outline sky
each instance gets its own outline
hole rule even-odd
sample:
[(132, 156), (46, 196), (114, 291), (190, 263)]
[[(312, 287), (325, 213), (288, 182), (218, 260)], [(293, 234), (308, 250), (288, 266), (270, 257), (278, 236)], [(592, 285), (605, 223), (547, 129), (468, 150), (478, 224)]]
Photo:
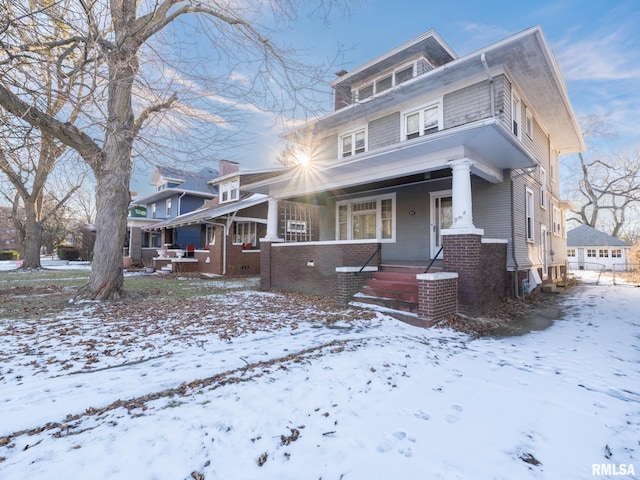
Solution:
[(37, 321), (16, 319), (0, 338), (0, 477), (4, 480), (147, 479), (306, 480), (455, 479), (462, 480), (639, 478), (640, 373), (637, 311), (640, 306), (638, 289), (594, 272), (581, 271), (585, 283), (560, 297), (562, 312), (548, 328), (515, 336), (473, 337), (447, 329), (423, 329), (404, 324), (379, 311), (372, 314), (260, 290), (253, 279), (215, 280), (199, 288), (225, 293), (193, 298), (178, 307), (168, 299), (114, 305), (90, 302)]
[[(640, 136), (637, 126), (637, 113), (640, 109), (640, 43), (637, 27), (640, 22), (640, 2), (636, 0), (576, 0), (524, 2), (501, 1), (451, 0), (446, 2), (398, 0), (391, 3), (386, 0), (353, 1), (350, 16), (338, 11), (333, 12), (328, 25), (302, 17), (278, 41), (305, 51), (307, 61), (317, 64), (327, 64), (341, 51), (334, 70), (350, 70), (431, 29), (435, 29), (460, 57), (533, 26), (540, 25), (559, 63), (576, 116), (605, 115), (610, 128), (617, 136), (609, 140), (615, 147), (640, 145)], [(246, 134), (255, 139), (249, 146), (228, 154), (226, 158), (239, 162), (244, 169), (274, 167), (279, 148), (278, 136), (283, 130), (273, 125), (270, 116), (256, 114), (255, 124)], [(149, 171), (137, 166), (131, 188), (141, 193), (152, 191), (148, 183)], [(332, 99), (328, 85), (332, 78), (327, 78), (325, 110), (329, 111)]]

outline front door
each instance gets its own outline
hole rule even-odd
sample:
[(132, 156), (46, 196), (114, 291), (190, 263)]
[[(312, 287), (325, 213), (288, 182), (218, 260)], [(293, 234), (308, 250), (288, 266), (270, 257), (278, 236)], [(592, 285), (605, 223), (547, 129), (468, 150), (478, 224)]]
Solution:
[(442, 241), (441, 230), (452, 227), (452, 194), (450, 190), (445, 191), (433, 192), (430, 194), (431, 202), (430, 216), (431, 226), (431, 258), (437, 258), (441, 259), (443, 255), (440, 250), (442, 246)]

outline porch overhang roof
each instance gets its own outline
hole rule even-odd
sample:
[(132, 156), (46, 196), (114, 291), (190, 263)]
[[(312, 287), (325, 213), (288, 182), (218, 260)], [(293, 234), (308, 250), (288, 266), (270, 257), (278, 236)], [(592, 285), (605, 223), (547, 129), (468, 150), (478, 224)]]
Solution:
[(328, 191), (429, 172), (449, 167), (452, 161), (464, 158), (472, 160), (471, 173), (493, 183), (503, 182), (503, 169), (529, 168), (536, 165), (533, 154), (496, 119), (491, 118), (442, 131), (378, 149), (331, 162), (313, 163), (297, 167), (274, 179), (245, 186), (247, 190), (263, 193), (275, 198), (283, 198)]
[(201, 197), (207, 199), (211, 199), (217, 197), (216, 193), (180, 189), (178, 186), (161, 190), (140, 198), (136, 198), (131, 201), (130, 205), (137, 205), (144, 206), (163, 199), (171, 197), (177, 194), (180, 195), (184, 194), (197, 197)]
[(202, 208), (152, 225), (142, 229), (147, 231), (154, 230), (160, 230), (168, 228), (174, 228), (202, 223), (218, 218), (235, 213), (241, 210), (263, 203), (267, 201), (267, 196), (256, 193), (245, 199), (226, 205)]

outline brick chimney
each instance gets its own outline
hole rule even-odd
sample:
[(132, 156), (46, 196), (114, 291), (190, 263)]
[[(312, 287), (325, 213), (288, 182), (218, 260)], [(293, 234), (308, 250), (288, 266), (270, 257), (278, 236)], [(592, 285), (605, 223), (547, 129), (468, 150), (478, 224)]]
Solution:
[(239, 164), (228, 160), (219, 160), (219, 171), (218, 175), (222, 177), (229, 174), (234, 173), (239, 171)]

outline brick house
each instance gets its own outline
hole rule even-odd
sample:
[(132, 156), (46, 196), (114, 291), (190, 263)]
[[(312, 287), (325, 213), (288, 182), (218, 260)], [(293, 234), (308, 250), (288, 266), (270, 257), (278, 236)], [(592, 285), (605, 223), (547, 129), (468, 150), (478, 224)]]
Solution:
[(214, 198), (206, 200), (202, 206), (190, 212), (143, 227), (143, 231), (155, 232), (165, 238), (176, 238), (176, 232), (190, 232), (188, 245), (175, 245), (180, 251), (191, 245), (192, 249), (179, 259), (175, 257), (176, 252), (168, 251), (169, 259), (153, 258), (155, 268), (161, 268), (171, 264), (172, 271), (180, 270), (223, 275), (256, 275), (260, 273), (260, 239), (266, 235), (267, 199), (266, 195), (243, 191), (243, 183), (260, 181), (279, 173), (281, 169), (241, 171), (237, 163), (224, 160), (219, 163), (219, 174), (206, 180), (209, 188), (218, 192)]
[[(540, 28), (536, 26), (459, 58), (433, 29), (349, 72), (341, 71), (332, 83), (335, 103), (334, 111), (285, 135), (310, 161), (269, 180), (254, 183), (246, 189), (270, 196), (266, 236), (261, 241), (261, 275), (262, 287), (334, 295), (345, 302), (362, 288), (364, 297), (383, 296), (399, 308), (412, 311), (427, 324), (455, 311), (474, 315), (510, 295), (521, 296), (540, 283), (554, 281), (564, 274), (566, 262), (565, 203), (560, 200), (559, 157), (586, 149), (557, 64)], [(303, 221), (289, 216), (283, 202), (304, 205), (309, 219)], [(292, 230), (309, 237), (290, 240), (282, 235)], [(318, 232), (306, 233), (315, 224)]]

